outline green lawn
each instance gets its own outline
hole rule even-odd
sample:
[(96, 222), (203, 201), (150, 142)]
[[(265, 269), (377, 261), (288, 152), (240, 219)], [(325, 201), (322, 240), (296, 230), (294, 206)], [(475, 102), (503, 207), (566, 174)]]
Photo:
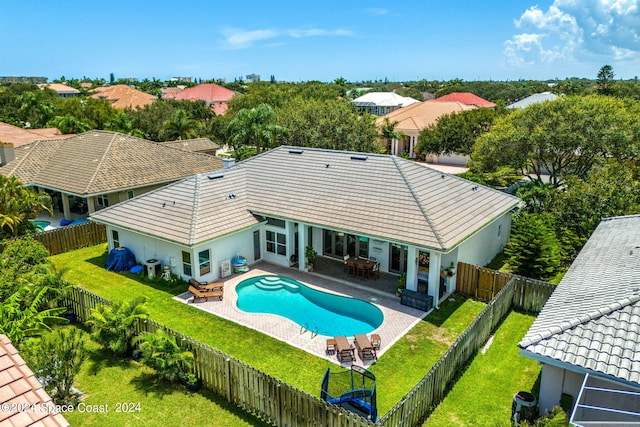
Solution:
[[(333, 370), (340, 369), (335, 364), (283, 343), (261, 333), (173, 300), (172, 296), (186, 291), (186, 285), (169, 287), (165, 284), (144, 283), (132, 275), (108, 272), (104, 269), (105, 245), (100, 245), (51, 257), (54, 264), (67, 280), (113, 301), (127, 301), (141, 294), (148, 298), (147, 306), (152, 317), (162, 323), (223, 351), (263, 371), (314, 395), (318, 394), (322, 377), (328, 366)], [(377, 376), (379, 414), (383, 414), (399, 401), (428, 371), (460, 333), (466, 328), (485, 306), (485, 304), (458, 296), (445, 303), (395, 344), (370, 368)]]
[(450, 426), (483, 426), (510, 425), (511, 407), (513, 395), (520, 390), (534, 391), (541, 368), (534, 360), (520, 355), (517, 344), (527, 331), (535, 319), (534, 316), (511, 312), (496, 331), (493, 343), (485, 354), (479, 353), (443, 401), (436, 409), (424, 425), (429, 427)]

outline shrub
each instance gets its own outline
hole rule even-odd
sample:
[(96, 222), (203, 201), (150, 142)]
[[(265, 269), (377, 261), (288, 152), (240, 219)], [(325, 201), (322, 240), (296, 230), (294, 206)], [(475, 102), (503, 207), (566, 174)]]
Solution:
[(181, 381), (187, 383), (192, 383), (196, 380), (194, 375), (190, 373), (192, 369), (194, 357), (190, 351), (183, 350), (177, 343), (175, 337), (164, 330), (160, 329), (154, 333), (146, 332), (137, 337), (135, 341), (139, 346), (142, 353), (141, 362), (154, 369), (163, 378), (171, 382), (176, 382)]

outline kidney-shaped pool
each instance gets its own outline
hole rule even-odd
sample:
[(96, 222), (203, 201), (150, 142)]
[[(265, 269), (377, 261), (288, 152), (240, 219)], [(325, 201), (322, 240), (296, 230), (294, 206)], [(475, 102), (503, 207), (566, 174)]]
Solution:
[(237, 305), (240, 310), (253, 313), (262, 313), (279, 315), (289, 319), (301, 326), (325, 336), (337, 336), (341, 335), (350, 336), (370, 333), (382, 324), (384, 317), (382, 311), (371, 303), (358, 299), (327, 293), (310, 288), (295, 280), (280, 276), (257, 276), (240, 282), (235, 288), (238, 295)]

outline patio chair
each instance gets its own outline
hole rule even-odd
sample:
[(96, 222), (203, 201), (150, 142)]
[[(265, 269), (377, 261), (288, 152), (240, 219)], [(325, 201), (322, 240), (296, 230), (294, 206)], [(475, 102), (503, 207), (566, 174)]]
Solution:
[(199, 289), (191, 284), (187, 290), (194, 295), (192, 302), (194, 302), (198, 299), (203, 299), (207, 301), (211, 298), (216, 298), (221, 301), (223, 298), (223, 290), (205, 290)]
[(379, 277), (379, 267), (380, 267), (379, 263), (375, 262), (373, 266), (370, 271), (370, 277), (373, 277), (376, 281)]
[(222, 291), (224, 287), (224, 282), (220, 281), (221, 282), (199, 282), (192, 278), (189, 280), (189, 284), (195, 286), (197, 289), (206, 291), (210, 291), (215, 290)]

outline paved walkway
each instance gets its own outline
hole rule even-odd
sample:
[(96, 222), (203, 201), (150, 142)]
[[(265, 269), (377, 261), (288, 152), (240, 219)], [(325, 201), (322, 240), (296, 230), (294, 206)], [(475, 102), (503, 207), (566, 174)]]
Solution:
[[(377, 353), (379, 357), (428, 313), (401, 305), (398, 297), (383, 291), (356, 286), (312, 273), (304, 273), (295, 269), (282, 267), (263, 262), (257, 264), (247, 273), (233, 275), (225, 281), (223, 301), (201, 301), (192, 304), (192, 294), (187, 292), (173, 298), (221, 317), (259, 331), (315, 355), (339, 364), (335, 354), (329, 355), (325, 354), (327, 337), (322, 335), (313, 336), (309, 331), (301, 333), (301, 327), (288, 319), (275, 315), (242, 312), (236, 305), (237, 300), (236, 285), (246, 279), (261, 275), (281, 275), (301, 282), (310, 287), (332, 293), (361, 299), (372, 303), (382, 310), (384, 317), (382, 325), (372, 333), (381, 335), (382, 345)], [(358, 358), (356, 351), (356, 364), (363, 366), (371, 365), (371, 361), (364, 362)], [(351, 342), (354, 337), (348, 337)]]

